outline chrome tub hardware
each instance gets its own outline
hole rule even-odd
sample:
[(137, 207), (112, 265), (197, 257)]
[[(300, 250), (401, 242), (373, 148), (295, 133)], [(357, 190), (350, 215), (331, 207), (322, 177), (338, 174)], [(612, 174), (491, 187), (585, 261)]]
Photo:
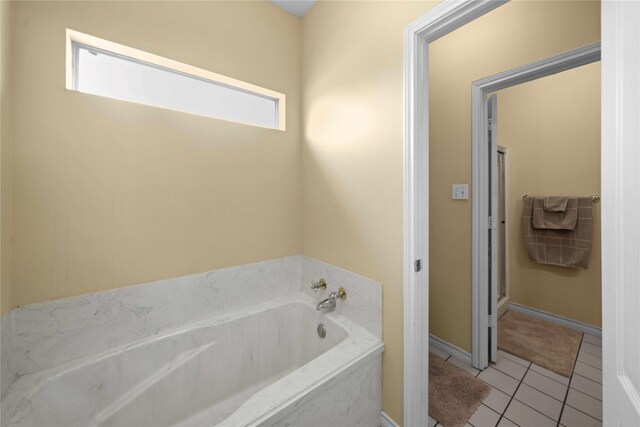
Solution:
[(326, 289), (326, 283), (325, 279), (321, 278), (318, 282), (312, 282), (311, 289), (315, 292), (317, 293), (320, 289)]
[(347, 296), (345, 289), (341, 287), (338, 291), (334, 291), (329, 294), (329, 297), (323, 300), (318, 303), (316, 308), (319, 312), (325, 309), (331, 309), (336, 307), (336, 302), (338, 299), (345, 300)]
[(323, 339), (326, 337), (326, 328), (324, 324), (320, 323), (317, 327), (317, 332), (319, 337)]

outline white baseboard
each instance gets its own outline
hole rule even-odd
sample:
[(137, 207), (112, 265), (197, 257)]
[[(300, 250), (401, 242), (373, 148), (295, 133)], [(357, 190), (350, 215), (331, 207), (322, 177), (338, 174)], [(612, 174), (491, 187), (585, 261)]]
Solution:
[(399, 425), (387, 414), (383, 411), (381, 411), (381, 427), (399, 427)]
[(515, 311), (555, 323), (565, 327), (581, 331), (588, 334), (601, 337), (602, 335), (602, 329), (598, 327), (582, 322), (574, 320), (568, 318), (518, 304), (514, 303), (509, 303), (509, 309)]
[(510, 297), (506, 296), (500, 300), (497, 305), (498, 307), (498, 319), (507, 311), (509, 302), (509, 298)]
[(435, 336), (430, 334), (429, 337), (429, 346), (436, 348), (451, 355), (455, 358), (471, 366), (472, 366), (472, 358), (471, 354), (450, 343), (447, 342)]

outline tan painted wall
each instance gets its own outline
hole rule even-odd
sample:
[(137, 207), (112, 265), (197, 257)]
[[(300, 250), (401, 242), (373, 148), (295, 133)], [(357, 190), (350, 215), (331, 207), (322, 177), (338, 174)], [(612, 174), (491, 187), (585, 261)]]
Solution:
[(303, 86), (305, 143), (303, 149), (303, 253), (377, 280), (383, 283), (383, 337), (385, 344), (383, 359), (383, 408), (397, 423), (402, 421), (403, 252), (403, 27), (435, 6), (436, 2), (359, 2), (318, 2), (303, 20)]
[(9, 80), (9, 44), (10, 3), (1, 0), (0, 5), (0, 107), (0, 315), (4, 314), (11, 307), (11, 286), (10, 279), (11, 275), (10, 252), (10, 221), (11, 203), (10, 192), (11, 186), (10, 149), (9, 141), (10, 137)]
[[(301, 102), (301, 21), (267, 2), (91, 2), (21, 2), (13, 5), (12, 25), (13, 115), (12, 174), (13, 204), (12, 305), (21, 305), (300, 253), (301, 246), (300, 178)], [(65, 90), (65, 32), (66, 27), (285, 93), (287, 97), (287, 132), (270, 130), (104, 98)]]
[(563, 1), (539, 2), (515, 0), (432, 43), (430, 53), (430, 290), (430, 332), (435, 335), (467, 351), (471, 349), (471, 201), (451, 201), (451, 183), (471, 183), (471, 82), (478, 79), (598, 41), (600, 37), (600, 2)]
[(600, 64), (599, 62), (503, 90), (498, 92), (498, 143), (508, 148), (508, 168), (509, 264), (510, 301), (601, 327), (600, 210), (600, 203), (594, 204), (594, 238), (589, 270), (578, 270), (540, 264), (530, 261), (524, 245), (522, 215), (522, 195), (584, 195), (600, 193)]

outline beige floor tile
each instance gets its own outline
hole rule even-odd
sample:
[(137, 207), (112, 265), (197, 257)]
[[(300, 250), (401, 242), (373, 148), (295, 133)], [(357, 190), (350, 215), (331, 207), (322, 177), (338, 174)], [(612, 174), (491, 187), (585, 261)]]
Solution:
[(558, 420), (559, 419), (563, 403), (525, 384), (521, 384), (516, 393), (514, 398), (532, 408), (554, 420)]
[(570, 389), (566, 400), (566, 404), (578, 410), (599, 420), (602, 420), (602, 402), (594, 398), (574, 389)]
[(451, 363), (457, 367), (465, 371), (474, 376), (477, 376), (480, 371), (459, 360), (452, 356), (447, 361)]
[(513, 361), (525, 367), (530, 367), (528, 366), (532, 363), (531, 362), (516, 356), (510, 353), (506, 352), (502, 350), (498, 350), (498, 356), (504, 357)]
[(590, 354), (584, 351), (579, 352), (577, 360), (582, 362), (590, 366), (600, 369), (602, 369), (602, 361), (601, 357)]
[(497, 427), (520, 427), (506, 418), (504, 417), (502, 417), (502, 418), (498, 424)]
[(535, 364), (532, 364), (530, 368), (532, 370), (554, 380), (563, 384), (568, 385), (570, 380), (568, 378), (542, 367)]
[(498, 389), (511, 396), (512, 396), (516, 389), (519, 383), (519, 381), (491, 367), (489, 367), (481, 372), (477, 377), (488, 384)]
[(489, 395), (482, 403), (498, 413), (502, 414), (508, 405), (511, 397), (503, 392), (493, 387)]
[(449, 354), (439, 349), (434, 347), (430, 347), (429, 349), (430, 353), (431, 353), (445, 360), (450, 356)]
[(566, 391), (568, 386), (551, 379), (536, 372), (531, 370), (529, 370), (524, 379), (523, 382), (528, 385), (560, 401), (564, 401)]
[(596, 345), (597, 346), (602, 347), (602, 338), (588, 334), (585, 333), (583, 339), (585, 342)]
[(469, 423), (476, 427), (495, 427), (498, 422), (500, 415), (486, 406), (481, 405), (472, 416), (469, 420)]
[(599, 357), (602, 357), (602, 348), (599, 346), (586, 342), (583, 341), (580, 350)]
[(574, 369), (574, 373), (576, 373), (584, 377), (602, 384), (602, 371), (598, 369), (578, 361)]
[(602, 427), (602, 422), (569, 406), (565, 405), (562, 415), (561, 420), (561, 425), (568, 427)]
[(555, 427), (557, 422), (553, 420), (520, 402), (516, 400), (512, 400), (507, 409), (504, 416), (511, 421), (522, 427)]
[(510, 359), (504, 357), (498, 356), (497, 362), (491, 364), (492, 367), (518, 380), (522, 380), (527, 370), (527, 368), (521, 365)]
[(601, 401), (602, 399), (602, 385), (596, 382), (586, 378), (574, 373), (572, 377), (571, 383), (570, 387), (588, 395)]

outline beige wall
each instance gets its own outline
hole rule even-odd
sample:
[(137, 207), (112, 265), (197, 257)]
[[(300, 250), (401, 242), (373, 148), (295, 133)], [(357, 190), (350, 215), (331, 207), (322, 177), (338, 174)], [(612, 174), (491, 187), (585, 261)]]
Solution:
[(10, 242), (9, 238), (10, 220), (10, 191), (11, 185), (10, 152), (10, 129), (9, 124), (10, 120), (9, 95), (9, 60), (9, 25), (10, 3), (1, 0), (0, 5), (0, 134), (0, 315), (4, 314), (11, 306), (11, 294), (10, 273), (11, 269), (10, 258)]
[(507, 147), (508, 179), (509, 274), (508, 278), (510, 301), (597, 326), (601, 326), (600, 214), (599, 203), (594, 204), (594, 239), (589, 270), (579, 270), (540, 264), (530, 261), (524, 245), (522, 214), (522, 195), (584, 195), (600, 193), (600, 64), (599, 62), (503, 90), (498, 93), (498, 140), (500, 145)]
[(478, 79), (598, 41), (600, 25), (600, 2), (562, 1), (544, 2), (515, 0), (432, 43), (430, 53), (430, 248), (430, 332), (435, 335), (467, 351), (471, 349), (471, 201), (451, 201), (451, 183), (471, 183), (471, 82)]
[[(397, 421), (402, 421), (402, 243), (403, 27), (439, 2), (318, 2), (302, 22), (266, 3), (190, 3), (188, 8), (178, 2), (26, 3), (15, 5), (12, 33), (17, 51), (11, 66), (21, 72), (15, 76), (13, 167), (13, 306), (301, 252), (383, 282), (384, 298), (383, 409)], [(470, 204), (449, 201), (450, 183), (470, 181), (469, 81), (598, 40), (598, 3), (529, 3), (505, 6), (440, 41), (432, 50), (432, 135), (432, 207), (433, 229), (432, 292), (431, 321), (434, 333), (468, 350), (470, 339)], [(67, 27), (287, 93), (287, 129), (284, 133), (64, 91), (64, 31)], [(305, 100), (302, 118), (299, 114), (301, 90)], [(304, 144), (300, 149), (301, 122), (305, 129)], [(484, 54), (501, 56), (484, 62)]]
[[(20, 305), (178, 276), (223, 267), (296, 254), (301, 250), (300, 174), (301, 106), (301, 21), (266, 2), (189, 2), (124, 2), (20, 2), (12, 5), (13, 90), (12, 199), (13, 206), (12, 305)], [(65, 90), (65, 32), (66, 27), (282, 92), (287, 96), (287, 131), (270, 130), (125, 102)]]
[(319, 2), (303, 19), (304, 130), (305, 134), (303, 152), (303, 253), (382, 282), (383, 286), (383, 337), (385, 344), (383, 359), (383, 410), (398, 422), (402, 421), (403, 254), (403, 27), (435, 6), (437, 2)]

